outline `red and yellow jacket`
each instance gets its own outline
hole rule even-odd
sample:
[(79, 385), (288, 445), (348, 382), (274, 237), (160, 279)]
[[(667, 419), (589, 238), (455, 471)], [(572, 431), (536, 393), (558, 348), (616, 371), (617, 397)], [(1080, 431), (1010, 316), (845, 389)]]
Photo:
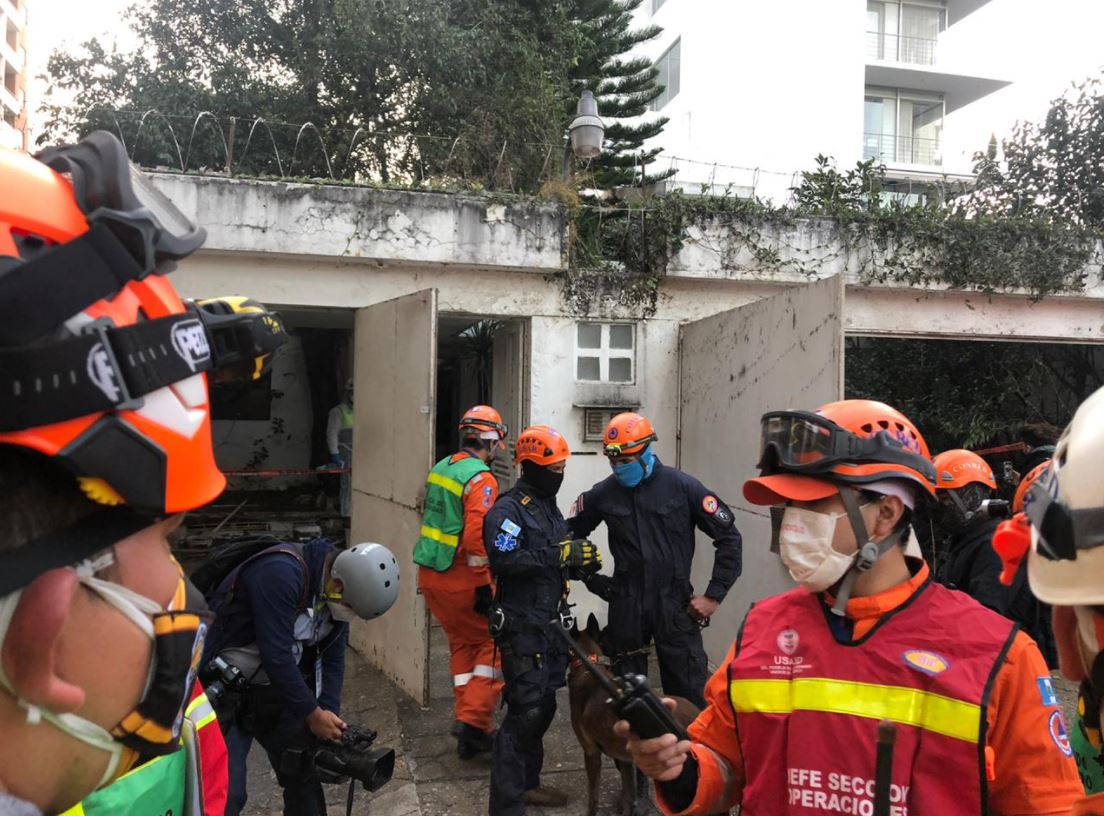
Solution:
[[(807, 677), (815, 696), (804, 702), (810, 690), (788, 691), (782, 709), (769, 698), (779, 690), (753, 678), (761, 668), (765, 678), (774, 671), (760, 665), (765, 650), (740, 653), (738, 640), (706, 688), (707, 708), (689, 728), (699, 777), (693, 800), (679, 815), (718, 813), (740, 804), (746, 790), (762, 799), (743, 802), (745, 813), (832, 813), (831, 797), (865, 798), (869, 791), (855, 790), (854, 779), (873, 776), (873, 736), (877, 720), (867, 720), (849, 693), (829, 699), (839, 685), (871, 688), (870, 699), (883, 708), (887, 699), (921, 701), (897, 746), (894, 780), (902, 772), (912, 785), (944, 785), (949, 775), (962, 774), (964, 800), (984, 796), (990, 812), (999, 816), (1068, 814), (1082, 794), (1065, 727), (1044, 660), (1031, 638), (1008, 627), (1006, 642), (998, 649), (1001, 618), (956, 593), (931, 585), (927, 566), (920, 564), (911, 579), (881, 594), (849, 600), (846, 612), (852, 628), (849, 641), (840, 643), (834, 659), (828, 615), (797, 617), (805, 623), (815, 620), (824, 630), (792, 633), (780, 621), (776, 651), (783, 657), (782, 675), (795, 679), (796, 658), (805, 654), (796, 644), (803, 637), (820, 645)], [(929, 692), (954, 673), (928, 685), (923, 671), (943, 673), (940, 650), (958, 657), (961, 650), (943, 640), (941, 650), (927, 644), (940, 642), (938, 633), (916, 638), (920, 648), (912, 655), (918, 675), (911, 688), (891, 681), (902, 678), (900, 657), (907, 662), (910, 649), (897, 654), (899, 643), (890, 641), (891, 616), (911, 621), (907, 613), (923, 592), (933, 612), (952, 614), (987, 631), (978, 641), (993, 669), (989, 673), (974, 665), (969, 680), (960, 681), (959, 699)], [(981, 705), (985, 719), (973, 733), (957, 735), (965, 741), (954, 769), (930, 761), (937, 752), (916, 735), (926, 728), (941, 739), (953, 738), (959, 728), (955, 711)], [(869, 746), (848, 735), (837, 750), (865, 770), (861, 776), (842, 758), (838, 774), (829, 749), (840, 729), (853, 731), (856, 720), (869, 725)], [(802, 745), (788, 745), (779, 718), (795, 719), (802, 715)], [(831, 768), (786, 768), (790, 760), (806, 753)], [(905, 785), (898, 785), (901, 814), (916, 800)], [(786, 594), (769, 600), (772, 614), (785, 613)], [(949, 718), (931, 714), (928, 697), (935, 698), (935, 708), (949, 707)], [(907, 760), (918, 764), (900, 768), (906, 748), (919, 747)], [(861, 683), (851, 676), (866, 671), (871, 682)], [(660, 790), (660, 803), (666, 814), (676, 813), (666, 803)], [(823, 676), (825, 670), (849, 676), (839, 678)], [(749, 733), (738, 732), (738, 716)], [(746, 763), (744, 747), (756, 755)], [(897, 626), (896, 638), (909, 639)]]

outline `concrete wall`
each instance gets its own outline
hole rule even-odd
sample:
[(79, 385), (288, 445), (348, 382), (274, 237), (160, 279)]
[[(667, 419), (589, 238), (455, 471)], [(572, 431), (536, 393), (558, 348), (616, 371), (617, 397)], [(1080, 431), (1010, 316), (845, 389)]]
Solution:
[[(575, 383), (575, 317), (565, 310), (561, 252), (563, 220), (553, 208), (517, 203), (498, 211), (486, 201), (425, 194), (395, 194), (372, 190), (157, 176), (159, 185), (209, 225), (209, 247), (183, 262), (172, 278), (183, 295), (193, 297), (243, 293), (275, 306), (352, 309), (429, 288), (437, 289), (439, 311), (531, 320), (530, 367), (530, 421), (550, 423), (564, 432), (574, 452), (560, 497), (565, 512), (577, 494), (610, 473), (596, 443), (583, 443), (583, 403), (595, 401), (594, 387)], [(783, 256), (789, 246), (802, 246), (822, 254), (817, 276), (844, 275), (848, 281), (844, 325), (850, 333), (956, 337), (1044, 338), (1104, 342), (1104, 321), (1100, 317), (1099, 258), (1091, 271), (1095, 286), (1078, 297), (1053, 297), (1034, 305), (1021, 295), (982, 296), (932, 288), (917, 290), (857, 284), (858, 259), (843, 252), (824, 222), (805, 222), (773, 237)], [(637, 382), (632, 390), (659, 432), (658, 454), (666, 461), (675, 462), (679, 387), (678, 326), (740, 306), (806, 282), (806, 277), (758, 267), (719, 226), (694, 233), (659, 286), (654, 314), (643, 320), (641, 305), (627, 305), (616, 297), (600, 299), (587, 319), (637, 320)], [(372, 234), (361, 227), (397, 209), (411, 224)], [(734, 495), (755, 463), (734, 463), (732, 484), (710, 485), (722, 496)], [(573, 593), (580, 613), (603, 610), (579, 585)], [(462, 219), (471, 218), (466, 239), (457, 241)], [(747, 540), (746, 547), (764, 547), (768, 542)], [(371, 391), (360, 386), (358, 404)], [(604, 532), (594, 536), (604, 547)]]
[(236, 251), (345, 258), (368, 258), (383, 261), (544, 270), (561, 268), (565, 218), (555, 206), (486, 197), (371, 189), (349, 186), (296, 184), (154, 173), (155, 183), (169, 198), (208, 230), (207, 246)]

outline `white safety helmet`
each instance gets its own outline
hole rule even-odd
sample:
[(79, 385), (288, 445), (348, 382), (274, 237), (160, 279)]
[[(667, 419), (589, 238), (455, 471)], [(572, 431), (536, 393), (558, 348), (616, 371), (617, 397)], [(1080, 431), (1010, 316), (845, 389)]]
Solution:
[(396, 559), (386, 546), (376, 543), (361, 543), (339, 553), (334, 560), (331, 569), (331, 576), (342, 583), (341, 599), (362, 619), (369, 620), (379, 617), (390, 609), (398, 597), (400, 574)]
[(1104, 391), (1102, 387), (1081, 404), (1057, 444), (1050, 469), (1041, 475), (1028, 490), (1024, 498), (1024, 510), (1032, 525), (1032, 545), (1028, 557), (1028, 573), (1031, 589), (1040, 600), (1055, 605), (1104, 605)]

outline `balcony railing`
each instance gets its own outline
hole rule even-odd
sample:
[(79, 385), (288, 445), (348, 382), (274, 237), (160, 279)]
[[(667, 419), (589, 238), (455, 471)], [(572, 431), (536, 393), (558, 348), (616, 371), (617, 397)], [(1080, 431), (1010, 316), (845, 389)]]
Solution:
[(938, 40), (924, 38), (867, 31), (867, 58), (873, 60), (932, 66), (936, 64)]
[(864, 133), (863, 159), (874, 159), (888, 163), (934, 166), (941, 165), (940, 141), (936, 139), (880, 133)]

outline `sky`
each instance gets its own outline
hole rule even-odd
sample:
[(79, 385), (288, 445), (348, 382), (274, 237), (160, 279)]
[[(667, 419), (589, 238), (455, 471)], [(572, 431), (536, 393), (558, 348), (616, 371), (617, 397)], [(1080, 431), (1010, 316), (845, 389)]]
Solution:
[[(944, 133), (944, 152), (948, 163), (959, 163), (987, 145), (991, 133), (1005, 137), (1017, 119), (1038, 120), (1045, 114), (1049, 101), (1071, 85), (1097, 72), (1104, 63), (1104, 3), (1099, 0), (994, 0), (952, 28), (944, 35), (959, 64), (968, 65), (978, 74), (1012, 81), (1013, 85), (949, 116)], [(123, 46), (132, 44), (121, 16), (133, 0), (29, 0), (30, 29), (29, 54), (32, 78), (44, 73), (49, 54), (56, 48), (67, 48), (97, 34), (120, 39)], [(46, 90), (45, 82), (35, 80), (29, 89), (31, 105), (37, 104)], [(32, 116), (32, 127), (41, 123), (41, 116)], [(682, 0), (687, 3), (705, 4), (705, 0)], [(794, 63), (793, 71), (808, 70)], [(721, 0), (725, 2), (745, 2), (749, 0)]]

